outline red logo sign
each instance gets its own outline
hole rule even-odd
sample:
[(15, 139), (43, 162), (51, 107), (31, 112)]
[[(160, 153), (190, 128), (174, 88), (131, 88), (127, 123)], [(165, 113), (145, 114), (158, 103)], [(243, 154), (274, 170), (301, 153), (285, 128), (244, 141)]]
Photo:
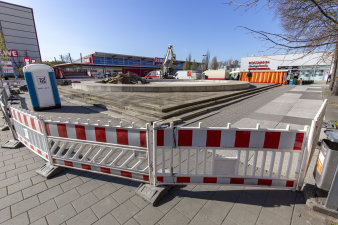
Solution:
[(18, 51), (16, 50), (2, 50), (0, 51), (2, 56), (14, 57), (18, 57)]
[(156, 57), (154, 59), (154, 65), (162, 65), (164, 60), (164, 58), (160, 58)]
[(84, 63), (90, 63), (90, 58), (83, 58)]
[(26, 58), (24, 58), (24, 60), (25, 66), (31, 64), (32, 63), (36, 63), (36, 59)]

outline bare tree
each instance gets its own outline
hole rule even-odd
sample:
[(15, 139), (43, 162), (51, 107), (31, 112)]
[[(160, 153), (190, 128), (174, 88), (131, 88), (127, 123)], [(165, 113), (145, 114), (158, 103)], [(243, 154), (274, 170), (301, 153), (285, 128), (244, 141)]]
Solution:
[[(338, 76), (337, 72), (338, 54), (338, 0), (267, 0), (267, 4), (270, 9), (274, 10), (276, 15), (280, 18), (281, 24), (283, 29), (281, 33), (271, 33), (267, 31), (260, 31), (245, 27), (243, 27), (251, 32), (260, 39), (267, 41), (272, 45), (268, 46), (277, 50), (285, 50), (288, 52), (301, 52), (305, 55), (318, 51), (324, 51), (323, 58), (333, 56), (334, 69), (332, 71), (332, 82), (334, 82), (332, 92), (334, 95), (338, 95)], [(256, 6), (261, 0), (232, 0), (228, 3), (249, 9)]]
[(212, 59), (210, 67), (212, 68), (210, 69), (217, 70), (219, 66), (217, 59), (217, 58), (215, 55)]

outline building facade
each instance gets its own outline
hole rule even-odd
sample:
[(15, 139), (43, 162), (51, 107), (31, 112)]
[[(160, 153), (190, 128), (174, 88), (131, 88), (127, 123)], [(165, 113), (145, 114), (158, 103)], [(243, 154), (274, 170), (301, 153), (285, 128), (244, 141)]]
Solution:
[(332, 55), (322, 52), (317, 52), (315, 53), (307, 54), (305, 55), (300, 53), (298, 54), (286, 54), (272, 55), (260, 56), (242, 57), (241, 62), (241, 71), (248, 71), (277, 70), (286, 70), (292, 74), (299, 74), (299, 78), (306, 80), (326, 80), (329, 73), (332, 62)]
[(26, 7), (18, 5), (7, 3), (0, 0), (0, 33), (4, 38), (6, 42), (8, 51), (0, 51), (1, 54), (7, 54), (9, 60), (5, 62), (2, 62), (3, 71), (5, 76), (10, 76), (19, 75), (18, 68), (22, 68), (25, 64), (33, 62), (41, 62), (41, 57), (39, 45), (33, 13), (33, 9)]
[[(106, 74), (110, 74), (114, 72), (121, 72), (125, 73), (128, 72), (132, 72), (139, 75), (139, 76), (144, 77), (147, 73), (151, 71), (160, 69), (164, 58), (154, 57), (149, 57), (129, 55), (98, 52), (94, 53), (86, 56), (73, 62), (73, 64), (68, 66), (64, 65), (60, 66), (69, 71), (72, 70), (75, 72), (78, 72), (74, 70), (81, 70), (85, 67), (90, 76), (97, 76), (99, 77)], [(175, 64), (177, 70), (183, 70), (184, 61), (176, 60)]]

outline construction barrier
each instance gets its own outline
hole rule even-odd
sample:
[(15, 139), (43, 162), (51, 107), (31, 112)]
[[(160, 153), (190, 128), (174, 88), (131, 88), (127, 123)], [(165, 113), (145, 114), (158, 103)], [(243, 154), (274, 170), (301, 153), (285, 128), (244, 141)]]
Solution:
[(258, 124), (255, 129), (232, 128), (230, 123), (227, 128), (187, 127), (154, 128), (154, 163), (155, 185), (168, 184), (187, 184), (191, 183), (200, 184), (206, 183), (229, 184), (242, 184), (274, 186), (278, 187), (289, 188), (295, 190), (298, 180), (299, 173), (304, 151), (306, 145), (307, 127), (302, 130), (291, 130), (287, 128), (283, 130), (275, 129), (268, 129), (260, 128)]
[(248, 72), (242, 72), (239, 79), (241, 81), (247, 81), (253, 83), (271, 83), (282, 84), (286, 84), (286, 71), (252, 71), (252, 77), (250, 78), (246, 76)]
[[(20, 108), (11, 106), (9, 108), (16, 134), (19, 140), (29, 149), (53, 165), (115, 176), (148, 183), (157, 186), (167, 184), (227, 184), (269, 186), (294, 190), (301, 189), (310, 159), (317, 142), (327, 102), (325, 100), (313, 121), (310, 129), (306, 126), (301, 130), (291, 130), (288, 125), (285, 129), (270, 129), (262, 128), (258, 125), (254, 128), (234, 128), (229, 123), (227, 127), (202, 127), (200, 123), (198, 127), (157, 126), (156, 122), (152, 127), (147, 126), (141, 127), (116, 125), (84, 122), (44, 120), (38, 116)], [(7, 109), (5, 101), (1, 98), (1, 104), (3, 111)]]
[(110, 174), (115, 176), (124, 177), (145, 182), (149, 181), (148, 150), (148, 125), (144, 128), (115, 126), (109, 125), (104, 125), (76, 122), (46, 121), (45, 125), (50, 147), (51, 156), (55, 165), (70, 167), (78, 169), (87, 170), (98, 173)]
[(15, 130), (17, 134), (18, 140), (26, 146), (30, 150), (44, 159), (49, 161), (50, 157), (49, 150), (47, 142), (47, 138), (42, 119), (37, 116), (32, 114), (28, 111), (10, 106), (10, 110)]

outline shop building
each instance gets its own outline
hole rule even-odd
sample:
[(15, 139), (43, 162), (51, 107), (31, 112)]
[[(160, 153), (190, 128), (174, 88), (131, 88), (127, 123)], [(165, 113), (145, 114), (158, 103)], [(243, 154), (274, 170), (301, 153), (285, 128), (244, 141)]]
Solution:
[[(65, 79), (67, 77), (76, 77), (76, 75), (81, 76), (87, 75), (91, 77), (99, 77), (108, 76), (115, 72), (121, 72), (125, 73), (130, 72), (137, 74), (142, 77), (143, 77), (153, 70), (158, 70), (160, 69), (164, 59), (159, 57), (150, 57), (129, 55), (99, 52), (95, 52), (95, 53), (88, 55), (69, 64), (62, 64), (55, 66), (59, 69), (65, 74)], [(182, 70), (185, 61), (177, 60), (175, 61), (177, 71), (178, 70)]]
[(261, 71), (274, 70), (272, 71), (281, 70), (287, 70), (289, 74), (294, 74), (298, 73), (300, 79), (305, 80), (316, 80), (325, 81), (329, 73), (332, 62), (332, 55), (322, 52), (318, 52), (314, 53), (304, 55), (300, 53), (298, 54), (287, 54), (271, 55), (261, 56), (241, 57), (241, 71)]
[(34, 62), (41, 62), (41, 57), (38, 39), (36, 29), (34, 18), (33, 10), (34, 9), (18, 5), (7, 3), (0, 0), (0, 33), (5, 39), (7, 46), (8, 52), (1, 49), (0, 54), (6, 54), (9, 58), (9, 60), (5, 62), (2, 62), (2, 70), (5, 76), (12, 76), (19, 75), (18, 68), (22, 68), (26, 64)]

